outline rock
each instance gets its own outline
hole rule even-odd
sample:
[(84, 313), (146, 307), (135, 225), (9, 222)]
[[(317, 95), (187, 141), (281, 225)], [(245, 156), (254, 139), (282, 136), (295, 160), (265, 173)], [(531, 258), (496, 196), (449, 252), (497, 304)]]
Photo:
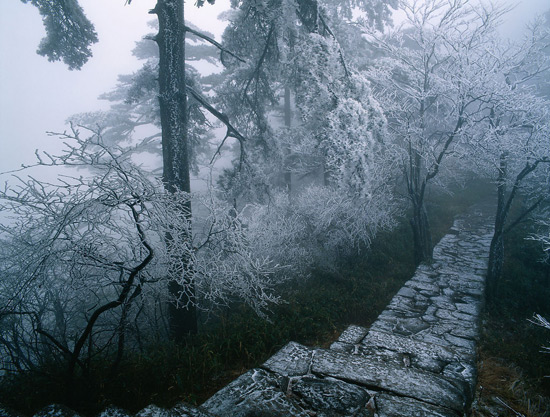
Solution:
[(377, 410), (377, 415), (380, 417), (459, 417), (463, 415), (442, 407), (441, 407), (421, 402), (411, 398), (394, 396), (389, 394), (380, 394), (375, 397)]
[(313, 351), (310, 349), (296, 342), (290, 342), (281, 349), (264, 363), (262, 367), (273, 372), (275, 372), (285, 376), (293, 376), (304, 375), (308, 373)]
[(367, 403), (369, 396), (366, 390), (358, 386), (331, 378), (323, 379), (310, 376), (297, 379), (296, 383), (291, 383), (291, 391), (299, 397), (307, 409), (319, 411), (335, 416), (340, 415), (345, 416), (352, 415), (360, 409)]
[(125, 410), (114, 406), (110, 406), (97, 415), (97, 417), (130, 417), (133, 415), (132, 414)]
[(312, 417), (309, 413), (297, 404), (287, 394), (289, 379), (280, 375), (274, 374), (262, 369), (252, 369), (219, 391), (202, 405), (203, 409), (215, 415), (237, 417), (283, 416), (300, 417)]
[(166, 409), (159, 407), (155, 405), (150, 405), (136, 413), (135, 417), (172, 417), (170, 411)]
[(179, 403), (170, 410), (170, 415), (173, 417), (215, 417), (209, 413), (201, 407), (197, 407), (184, 403)]
[(80, 415), (66, 406), (57, 404), (53, 404), (43, 408), (34, 415), (34, 417), (80, 417)]
[(337, 340), (339, 342), (345, 343), (353, 345), (359, 343), (366, 335), (369, 330), (363, 327), (354, 325), (349, 325), (344, 331)]
[(444, 406), (460, 412), (464, 412), (469, 401), (468, 395), (469, 387), (464, 383), (455, 379), (414, 368), (405, 366), (397, 366), (392, 363), (379, 361), (373, 358), (364, 357), (360, 355), (349, 355), (333, 351), (320, 349), (315, 351), (311, 369), (314, 374), (336, 378), (381, 390), (395, 393), (401, 396), (410, 397), (433, 404)]

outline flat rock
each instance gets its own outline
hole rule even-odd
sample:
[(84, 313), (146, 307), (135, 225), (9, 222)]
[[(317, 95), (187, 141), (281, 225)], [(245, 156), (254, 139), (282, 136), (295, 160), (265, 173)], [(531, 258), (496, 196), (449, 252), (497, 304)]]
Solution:
[(169, 410), (167, 409), (162, 408), (155, 405), (150, 405), (145, 408), (141, 410), (137, 413), (136, 412), (135, 417), (172, 417), (172, 416)]
[(452, 410), (418, 401), (412, 398), (400, 397), (384, 393), (378, 394), (375, 398), (378, 417), (460, 417), (462, 414), (457, 413)]
[(460, 412), (465, 411), (468, 400), (469, 387), (462, 382), (454, 379), (406, 366), (396, 366), (392, 363), (385, 362), (359, 355), (351, 355), (329, 350), (320, 349), (315, 351), (311, 369), (314, 374), (328, 376), (363, 385), (375, 390), (382, 390), (413, 398), (430, 403), (444, 406)]
[(275, 372), (288, 377), (295, 376), (304, 375), (308, 373), (313, 352), (312, 350), (296, 342), (289, 342), (262, 365), (262, 368)]
[(277, 416), (310, 417), (307, 412), (293, 401), (287, 394), (289, 379), (262, 369), (252, 369), (219, 391), (201, 406), (206, 411), (218, 416), (244, 417)]
[(213, 415), (205, 410), (201, 407), (197, 407), (184, 403), (179, 403), (169, 410), (172, 417), (214, 417)]
[(345, 343), (353, 345), (358, 343), (364, 338), (368, 331), (368, 329), (363, 327), (354, 325), (349, 325), (344, 331), (337, 340), (339, 342)]
[(133, 415), (132, 414), (125, 410), (118, 407), (112, 406), (110, 406), (105, 409), (96, 416), (97, 417), (130, 417)]
[(305, 408), (317, 411), (321, 411), (327, 414), (335, 416), (347, 416), (352, 415), (365, 406), (370, 398), (366, 390), (356, 385), (351, 384), (331, 378), (319, 378), (312, 376), (308, 376), (298, 379), (290, 385), (292, 393), (298, 396), (305, 405)]
[(346, 353), (353, 353), (357, 350), (356, 345), (352, 345), (350, 344), (337, 341), (335, 341), (330, 345), (330, 349), (333, 350)]

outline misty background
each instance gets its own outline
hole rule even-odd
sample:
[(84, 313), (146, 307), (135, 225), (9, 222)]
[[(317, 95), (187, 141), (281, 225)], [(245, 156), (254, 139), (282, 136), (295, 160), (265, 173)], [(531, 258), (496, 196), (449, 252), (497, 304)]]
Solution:
[[(110, 102), (98, 100), (98, 96), (114, 88), (119, 74), (129, 74), (138, 69), (141, 65), (131, 52), (136, 42), (153, 30), (147, 24), (155, 18), (147, 12), (155, 5), (153, 0), (135, 0), (128, 6), (124, 0), (84, 0), (80, 2), (86, 15), (94, 24), (100, 41), (92, 46), (93, 56), (82, 70), (71, 71), (61, 62), (52, 63), (35, 52), (45, 32), (37, 8), (17, 0), (1, 0), (0, 8), (0, 172), (10, 171), (35, 161), (34, 150), (56, 150), (59, 142), (55, 137), (49, 137), (46, 132), (61, 132), (66, 129), (65, 119), (74, 114), (109, 108)], [(219, 42), (226, 23), (217, 19), (220, 13), (229, 9), (229, 0), (217, 0), (214, 5), (207, 4), (200, 8), (195, 7), (193, 1), (186, 2), (186, 20), (213, 34)], [(517, 2), (504, 2), (515, 9), (506, 15), (501, 32), (511, 37), (518, 37), (529, 20), (543, 13), (549, 6), (548, 0), (524, 0)]]

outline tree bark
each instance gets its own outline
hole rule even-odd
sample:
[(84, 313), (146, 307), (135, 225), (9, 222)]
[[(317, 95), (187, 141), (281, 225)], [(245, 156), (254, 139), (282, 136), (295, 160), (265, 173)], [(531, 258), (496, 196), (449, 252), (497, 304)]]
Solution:
[(497, 209), (495, 217), (495, 224), (494, 233), (491, 241), (486, 282), (486, 297), (487, 301), (496, 299), (498, 291), (498, 286), (501, 276), (504, 259), (504, 244), (503, 240), (504, 234), (504, 228), (509, 208), (509, 204), (507, 204), (506, 199), (507, 154), (501, 154), (498, 171), (497, 188)]
[[(291, 127), (292, 114), (291, 109), (291, 90), (289, 86), (285, 86), (284, 95), (284, 121), (286, 129)], [(288, 161), (291, 151), (289, 146), (285, 150), (285, 157), (286, 161), (284, 165), (284, 184), (289, 194), (290, 194), (292, 190), (291, 185), (292, 177), (290, 167), (290, 162)]]
[(410, 223), (413, 233), (413, 250), (415, 266), (423, 262), (431, 262), (433, 255), (432, 239), (431, 234), (430, 227), (424, 203), (424, 199), (427, 182), (427, 177), (423, 179), (422, 172), (422, 158), (419, 152), (409, 146), (409, 161), (408, 172), (406, 172), (408, 194), (411, 201), (413, 211)]
[[(183, 0), (158, 0), (156, 6), (151, 12), (157, 15), (159, 24), (159, 31), (155, 39), (159, 48), (159, 97), (162, 135), (163, 169), (163, 181), (168, 192), (184, 191), (191, 192), (190, 181), (187, 109), (187, 102), (185, 72), (185, 39), (184, 6)], [(181, 277), (178, 281), (170, 280), (168, 287), (170, 294), (179, 301), (177, 305), (171, 302), (168, 307), (171, 337), (175, 340), (182, 340), (186, 335), (197, 333), (197, 322), (195, 292), (195, 285), (192, 272), (186, 267), (190, 264), (187, 259), (183, 259), (183, 270), (172, 271)], [(191, 204), (189, 200), (181, 209), (182, 215), (187, 221), (191, 223)]]
[(417, 203), (413, 203), (413, 215), (410, 221), (413, 233), (414, 257), (415, 264), (418, 265), (423, 262), (430, 262), (433, 257), (433, 251), (431, 233), (427, 215), (423, 202), (423, 201)]

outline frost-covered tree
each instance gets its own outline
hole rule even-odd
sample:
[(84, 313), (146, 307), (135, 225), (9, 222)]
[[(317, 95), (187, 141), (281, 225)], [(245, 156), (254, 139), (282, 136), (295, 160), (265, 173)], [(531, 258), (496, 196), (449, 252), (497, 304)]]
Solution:
[[(31, 369), (52, 358), (67, 367), (68, 383), (78, 368), (85, 376), (91, 371), (90, 359), (102, 355), (114, 359), (112, 372), (116, 371), (125, 349), (136, 349), (141, 340), (152, 340), (155, 334), (173, 332), (166, 314), (167, 306), (187, 307), (191, 301), (195, 308), (207, 308), (241, 298), (262, 315), (278, 299), (272, 293), (273, 285), (284, 270), (249, 242), (238, 218), (232, 215), (227, 206), (213, 198), (201, 201), (210, 215), (193, 225), (189, 217), (182, 215), (182, 208), (187, 206), (191, 196), (184, 191), (167, 192), (159, 180), (132, 163), (132, 153), (119, 147), (106, 146), (97, 133), (86, 139), (81, 139), (77, 131), (61, 136), (67, 147), (61, 156), (38, 154), (39, 163), (26, 169), (31, 172), (52, 168), (64, 172), (54, 184), (31, 177), (18, 177), (20, 181), (0, 191), (0, 209), (7, 219), (0, 228), (1, 249), (0, 254), (0, 334), (3, 368), (9, 371)], [(167, 290), (167, 282), (176, 282), (187, 294)], [(193, 287), (189, 285), (187, 274), (192, 267)]]
[(473, 130), (477, 129), (476, 120), (483, 117), (484, 108), (481, 104), (488, 99), (482, 87), (487, 80), (484, 68), (479, 67), (478, 62), (490, 49), (492, 36), (502, 14), (502, 10), (474, 5), (465, 0), (402, 2), (400, 7), (406, 17), (401, 27), (384, 35), (371, 30), (366, 31), (370, 41), (382, 55), (368, 73), (374, 84), (378, 99), (388, 118), (388, 124), (397, 158), (401, 160), (401, 169), (412, 210), (410, 221), (414, 240), (414, 258), (417, 263), (431, 260), (433, 248), (429, 223), (425, 208), (425, 197), (429, 184), (441, 178), (447, 158), (468, 156), (462, 149), (462, 145), (470, 140)]
[[(157, 43), (159, 56), (158, 73), (158, 99), (160, 115), (163, 181), (164, 187), (171, 193), (184, 192), (190, 193), (190, 148), (188, 132), (188, 103), (187, 99), (188, 85), (186, 81), (185, 62), (185, 41), (186, 33), (193, 30), (185, 25), (184, 8), (184, 0), (158, 0), (150, 13), (157, 16), (159, 29), (153, 40)], [(93, 28), (82, 12), (76, 0), (57, 0), (47, 1), (31, 0), (41, 11), (45, 18), (46, 25), (52, 27), (45, 43), (45, 53), (54, 59), (64, 56), (70, 68), (80, 68), (90, 55), (88, 47), (95, 39)], [(188, 334), (197, 333), (197, 323), (193, 288), (194, 281), (192, 267), (185, 276), (185, 285), (173, 280), (168, 285), (176, 298), (190, 298), (182, 303), (183, 309), (172, 305), (170, 322), (174, 339), (181, 339)], [(227, 118), (213, 110), (199, 93), (194, 93), (193, 97), (204, 105), (229, 126)], [(191, 204), (189, 200), (181, 204), (181, 215), (191, 220)], [(53, 19), (56, 12), (63, 13), (60, 20)], [(186, 256), (182, 253), (182, 259), (186, 262)], [(80, 40), (73, 45), (72, 39)], [(172, 239), (168, 233), (165, 238)], [(202, 36), (214, 43), (212, 39)], [(231, 130), (232, 134), (236, 135), (235, 131)], [(189, 234), (188, 239), (193, 239)]]
[[(136, 153), (143, 152), (160, 157), (161, 151), (160, 111), (158, 97), (158, 70), (159, 64), (158, 49), (151, 39), (155, 36), (151, 34), (138, 41), (133, 51), (133, 55), (143, 62), (142, 68), (131, 74), (119, 75), (117, 87), (98, 97), (111, 103), (109, 110), (83, 113), (74, 115), (69, 118), (72, 123), (83, 126), (101, 126), (102, 138), (106, 144), (134, 146)], [(196, 174), (202, 159), (209, 155), (210, 124), (199, 103), (191, 96), (188, 100), (188, 130), (191, 170)], [(206, 44), (196, 36), (191, 34), (186, 37), (186, 82), (188, 87), (200, 94), (211, 86), (203, 84), (200, 74), (191, 64), (201, 61), (216, 63), (218, 50), (214, 46)], [(149, 24), (158, 30), (156, 21)], [(191, 25), (190, 29), (197, 33), (198, 29)], [(203, 32), (207, 36), (213, 35)]]
[[(550, 101), (541, 95), (539, 85), (547, 82), (550, 68), (550, 56), (545, 52), (550, 44), (550, 32), (539, 20), (531, 26), (523, 41), (514, 44), (507, 43), (495, 38), (491, 46), (491, 52), (478, 60), (478, 64), (487, 75), (482, 89), (484, 96), (488, 98), (483, 104), (485, 111), (478, 124), (478, 134), (475, 154), (483, 158), (482, 165), (493, 172), (496, 178), (497, 198), (497, 209), (495, 217), (495, 232), (491, 243), (487, 281), (487, 294), (489, 298), (497, 297), (498, 287), (504, 260), (504, 235), (531, 214), (549, 198), (550, 130)], [(511, 211), (513, 203), (520, 194), (524, 197), (525, 202), (512, 218)]]
[[(217, 91), (223, 107), (248, 139), (246, 150), (250, 160), (262, 161), (262, 169), (251, 172), (243, 172), (241, 164), (237, 166), (232, 183), (249, 183), (240, 189), (243, 193), (251, 188), (249, 182), (282, 185), (287, 189), (291, 188), (291, 175), (305, 176), (309, 172), (295, 162), (305, 162), (295, 150), (304, 148), (299, 143), (298, 136), (317, 128), (311, 115), (317, 112), (316, 119), (321, 120), (334, 102), (348, 93), (342, 87), (352, 75), (345, 57), (345, 45), (339, 42), (338, 35), (345, 32), (344, 28), (351, 28), (352, 10), (361, 10), (363, 15), (373, 24), (380, 26), (389, 20), (389, 8), (394, 2), (380, 1), (375, 3), (339, 1), (327, 2), (304, 0), (296, 2), (284, 0), (264, 3), (253, 0), (232, 3), (234, 10), (227, 15), (229, 24), (223, 36), (224, 44), (238, 55), (240, 59), (229, 57), (223, 61), (226, 66), (226, 81)], [(310, 174), (317, 168), (322, 170), (323, 160), (309, 158)], [(310, 100), (315, 92), (322, 94), (315, 100)], [(332, 30), (333, 23), (341, 30), (337, 31)], [(355, 39), (361, 38), (356, 32)], [(259, 187), (260, 194), (265, 188)], [(353, 38), (345, 35), (345, 40)]]
[[(327, 266), (346, 248), (357, 248), (361, 243), (368, 243), (378, 228), (389, 225), (395, 210), (388, 176), (393, 166), (381, 142), (385, 127), (385, 116), (372, 96), (369, 84), (346, 60), (344, 48), (340, 44), (321, 3), (307, 1), (295, 3), (287, 1), (267, 3), (247, 1), (235, 4), (236, 10), (229, 14), (229, 25), (224, 35), (224, 45), (241, 58), (227, 57), (224, 61), (226, 66), (225, 81), (216, 91), (221, 104), (247, 138), (241, 146), (241, 153), (232, 170), (220, 178), (229, 200), (234, 202), (236, 208), (252, 204), (260, 213), (262, 204), (270, 215), (261, 217), (274, 236), (285, 236), (297, 253), (309, 253), (300, 258), (302, 265), (311, 266), (315, 260)], [(315, 219), (319, 220), (313, 240), (295, 230), (307, 230)], [(321, 209), (328, 200), (332, 205), (330, 209)], [(300, 242), (292, 233), (304, 237)], [(319, 208), (319, 214), (314, 216), (315, 207)], [(309, 190), (305, 184), (316, 185)], [(322, 235), (327, 242), (321, 244)]]

